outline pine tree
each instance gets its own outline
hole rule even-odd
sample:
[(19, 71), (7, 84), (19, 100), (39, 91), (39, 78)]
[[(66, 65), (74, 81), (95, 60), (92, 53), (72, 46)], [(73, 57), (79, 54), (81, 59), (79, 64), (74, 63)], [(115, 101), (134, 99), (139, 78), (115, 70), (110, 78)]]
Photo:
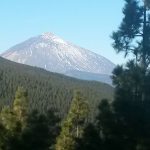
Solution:
[[(150, 38), (150, 19), (149, 14), (150, 14), (147, 3), (149, 1), (145, 1), (141, 0), (140, 2), (136, 0), (125, 0), (126, 2), (125, 6), (123, 10), (124, 17), (118, 31), (114, 32), (113, 31), (112, 37), (114, 40), (113, 46), (116, 51), (119, 52), (124, 52), (126, 57), (130, 52), (135, 56), (137, 64), (139, 61), (139, 65), (143, 68), (144, 74), (150, 63)], [(142, 3), (143, 5), (140, 4)]]
[(8, 138), (7, 133), (7, 131), (5, 127), (0, 123), (0, 150), (2, 150), (6, 149), (6, 144), (8, 139), (6, 138)]
[(76, 92), (71, 105), (70, 109), (66, 118), (63, 122), (62, 125), (61, 132), (58, 138), (57, 139), (56, 146), (56, 150), (75, 150), (77, 144), (76, 139), (78, 139), (82, 136), (84, 127), (84, 123), (86, 118), (89, 111), (89, 109), (88, 105), (85, 101), (83, 97), (82, 97), (80, 92)]
[(54, 146), (56, 137), (58, 134), (59, 129), (57, 124), (58, 124), (59, 119), (58, 118), (54, 113), (53, 111), (49, 111), (45, 114), (41, 114), (37, 111), (35, 110), (29, 114), (28, 115), (26, 126), (23, 131), (21, 137), (21, 150), (34, 150), (32, 149), (41, 150), (48, 150), (50, 146), (50, 149), (52, 149), (52, 146)]
[[(114, 123), (119, 132), (112, 132), (111, 127), (109, 133), (113, 139), (117, 138), (118, 143), (123, 143), (121, 149), (133, 150), (141, 149), (141, 150), (150, 148), (148, 143), (150, 138), (150, 134), (149, 130), (150, 124), (150, 91), (149, 93), (150, 85), (150, 71), (149, 67), (150, 63), (150, 20), (149, 1), (144, 0), (139, 1), (135, 0), (125, 0), (125, 6), (123, 10), (124, 17), (118, 31), (112, 33), (112, 37), (114, 41), (113, 45), (114, 49), (118, 52), (124, 52), (126, 57), (130, 53), (134, 55), (134, 59), (129, 61), (125, 66), (118, 66), (114, 69), (112, 79), (113, 77), (113, 82), (115, 86), (115, 95), (114, 100), (112, 104), (112, 112), (114, 117), (115, 123)], [(102, 127), (106, 128), (106, 125)], [(114, 149), (120, 149), (119, 147)]]
[(16, 116), (19, 122), (20, 121), (22, 125), (22, 127), (25, 126), (25, 123), (28, 111), (28, 95), (26, 91), (26, 89), (25, 91), (22, 87), (18, 87), (18, 88), (15, 95), (15, 99), (13, 103), (13, 111)]
[(26, 123), (27, 113), (27, 103), (28, 105), (27, 98), (27, 94), (23, 88), (18, 88), (18, 90), (16, 92), (15, 99), (12, 107), (10, 106), (5, 106), (2, 110), (0, 114), (0, 121), (6, 132), (7, 133), (5, 138), (7, 139), (5, 144), (4, 147), (5, 147), (4, 149), (12, 150), (19, 149), (20, 145), (20, 140), (22, 131), (24, 128)]
[(12, 132), (17, 128), (17, 121), (18, 123), (16, 116), (10, 107), (11, 106), (5, 106), (2, 110), (0, 116), (1, 122), (4, 127), (8, 130)]
[(78, 139), (77, 142), (78, 142), (77, 146), (77, 150), (98, 150), (102, 149), (101, 137), (100, 139), (99, 133), (96, 127), (91, 123), (89, 123), (85, 128), (83, 132), (83, 134), (82, 138)]

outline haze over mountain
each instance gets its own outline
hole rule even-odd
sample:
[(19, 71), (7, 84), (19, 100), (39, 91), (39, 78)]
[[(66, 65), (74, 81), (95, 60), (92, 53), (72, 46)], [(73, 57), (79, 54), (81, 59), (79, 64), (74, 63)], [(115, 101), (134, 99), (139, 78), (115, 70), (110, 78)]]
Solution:
[(69, 42), (64, 41), (64, 40), (57, 36), (51, 33), (44, 33), (44, 34), (31, 38), (23, 42), (12, 47), (1, 55), (3, 57), (10, 60), (20, 63), (43, 68), (49, 71), (60, 73), (78, 78), (89, 80), (96, 80), (108, 83), (111, 83), (111, 80), (109, 76), (110, 76), (112, 71), (115, 66), (112, 62), (102, 56), (88, 50), (75, 45)]

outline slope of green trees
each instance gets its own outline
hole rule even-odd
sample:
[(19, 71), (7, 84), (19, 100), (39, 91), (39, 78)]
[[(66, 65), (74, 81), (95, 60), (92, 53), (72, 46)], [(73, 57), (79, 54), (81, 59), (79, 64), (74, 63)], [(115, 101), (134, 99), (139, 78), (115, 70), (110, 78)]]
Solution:
[(113, 88), (109, 85), (97, 82), (84, 81), (64, 76), (59, 74), (53, 73), (48, 72), (42, 69), (37, 68), (19, 64), (12, 62), (2, 58), (0, 58), (0, 106), (8, 105), (8, 104), (12, 105), (12, 101), (14, 98), (14, 94), (18, 86), (24, 87), (27, 91), (28, 93), (30, 110), (37, 109), (41, 111), (39, 112), (44, 112), (51, 108), (56, 109), (57, 109), (60, 115), (63, 116), (66, 114), (69, 109), (73, 94), (74, 89), (80, 90), (91, 106), (91, 112), (89, 115), (92, 117), (96, 112), (96, 107), (102, 98), (107, 98), (111, 100), (112, 100), (113, 94)]

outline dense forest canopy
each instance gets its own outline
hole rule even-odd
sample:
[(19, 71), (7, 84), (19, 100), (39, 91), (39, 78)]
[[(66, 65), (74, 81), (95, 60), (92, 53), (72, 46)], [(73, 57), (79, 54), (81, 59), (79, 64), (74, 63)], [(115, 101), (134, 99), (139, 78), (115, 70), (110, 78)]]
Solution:
[(73, 96), (73, 92), (75, 89), (78, 90), (82, 91), (83, 95), (84, 95), (91, 106), (91, 112), (89, 115), (93, 118), (92, 116), (96, 113), (96, 107), (101, 99), (105, 98), (105, 97), (111, 100), (112, 100), (113, 96), (113, 88), (109, 85), (98, 82), (86, 81), (79, 80), (62, 75), (61, 74), (51, 73), (45, 70), (38, 68), (28, 66), (15, 63), (2, 58), (0, 58), (0, 101), (1, 107), (5, 105), (12, 104), (14, 98), (14, 94), (18, 87), (20, 86), (24, 87), (27, 91), (29, 96), (29, 102), (30, 110), (35, 109), (37, 109), (41, 111), (39, 112), (43, 112), (51, 108), (55, 109), (59, 112), (60, 112), (61, 117), (65, 115), (69, 109), (71, 101)]

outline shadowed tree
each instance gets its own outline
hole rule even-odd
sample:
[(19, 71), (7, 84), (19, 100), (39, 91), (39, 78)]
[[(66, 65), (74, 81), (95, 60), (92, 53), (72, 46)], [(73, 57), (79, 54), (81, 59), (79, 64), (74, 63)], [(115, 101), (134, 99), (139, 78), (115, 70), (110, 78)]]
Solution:
[(25, 128), (23, 131), (21, 140), (22, 144), (22, 150), (34, 150), (32, 149), (41, 150), (49, 150), (49, 146), (51, 150), (52, 148), (52, 147), (55, 143), (56, 136), (58, 135), (59, 127), (58, 128), (58, 123), (59, 119), (56, 116), (53, 111), (49, 111), (45, 114), (41, 114), (37, 111), (33, 111), (28, 117), (27, 119), (27, 123)]
[(7, 131), (5, 127), (0, 123), (0, 150), (2, 150), (6, 149), (7, 139), (8, 141), (7, 137), (8, 139), (7, 132)]
[(146, 70), (150, 63), (150, 13), (148, 7), (149, 1), (145, 1), (141, 0), (140, 1), (136, 0), (125, 0), (125, 6), (123, 10), (124, 17), (118, 31), (114, 32), (113, 31), (112, 37), (114, 40), (113, 46), (115, 50), (119, 53), (119, 52), (123, 52), (125, 53), (125, 57), (130, 53), (134, 54), (136, 61), (143, 69), (143, 70), (145, 74)]
[(101, 150), (102, 148), (101, 137), (100, 139), (99, 133), (96, 127), (91, 123), (89, 123), (85, 128), (83, 132), (83, 134), (82, 138), (81, 138), (77, 140), (78, 143), (76, 149), (79, 150)]
[[(112, 112), (114, 117), (115, 123), (114, 123), (119, 132), (115, 130), (114, 134), (109, 126), (110, 131), (108, 133), (113, 137), (113, 141), (116, 137), (118, 142), (123, 144), (121, 149), (134, 150), (146, 150), (150, 148), (148, 143), (150, 138), (150, 134), (149, 130), (150, 124), (150, 92), (148, 92), (150, 88), (150, 72), (149, 68), (150, 62), (150, 20), (149, 1), (137, 0), (125, 0), (125, 5), (123, 11), (124, 16), (121, 24), (117, 32), (113, 32), (112, 37), (114, 41), (113, 45), (114, 49), (118, 52), (124, 52), (126, 57), (130, 53), (136, 56), (131, 60), (124, 66), (118, 66), (114, 69), (112, 79), (113, 77), (113, 82), (115, 86), (115, 95), (114, 100), (112, 104)], [(119, 142), (120, 139), (123, 142)], [(115, 149), (120, 149), (119, 147)]]

